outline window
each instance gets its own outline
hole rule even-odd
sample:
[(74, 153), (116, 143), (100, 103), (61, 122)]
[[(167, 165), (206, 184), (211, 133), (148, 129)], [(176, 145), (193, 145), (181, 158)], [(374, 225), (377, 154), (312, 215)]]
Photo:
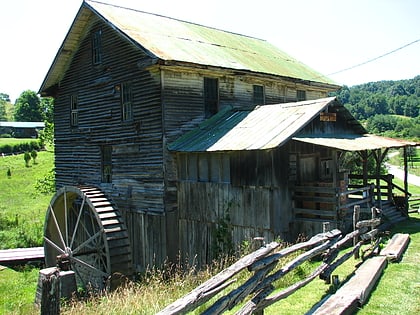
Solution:
[(205, 113), (205, 117), (208, 118), (217, 113), (219, 108), (219, 100), (218, 79), (216, 78), (211, 78), (205, 77), (204, 80), (204, 101)]
[(121, 103), (122, 121), (129, 121), (133, 119), (132, 106), (132, 84), (130, 83), (123, 83), (121, 86)]
[(101, 179), (102, 183), (111, 183), (112, 181), (112, 146), (102, 146), (101, 151)]
[(92, 36), (92, 62), (94, 65), (101, 64), (102, 62), (102, 32), (103, 31), (99, 30), (95, 32), (94, 32)]
[(78, 100), (77, 95), (71, 95), (70, 98), (70, 106), (71, 110), (70, 115), (70, 124), (73, 128), (74, 127), (78, 126)]
[(256, 105), (260, 105), (265, 104), (264, 89), (264, 87), (260, 85), (253, 85), (253, 104)]
[(306, 91), (302, 90), (297, 90), (297, 101), (302, 101), (306, 100)]

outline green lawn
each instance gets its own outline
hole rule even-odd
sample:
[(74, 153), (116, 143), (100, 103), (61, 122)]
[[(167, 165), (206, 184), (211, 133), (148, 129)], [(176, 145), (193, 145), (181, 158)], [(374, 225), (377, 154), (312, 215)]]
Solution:
[(42, 194), (35, 186), (38, 180), (42, 180), (52, 169), (54, 156), (53, 152), (49, 151), (40, 151), (35, 161), (31, 160), (29, 167), (25, 167), (25, 163), (23, 154), (3, 157), (0, 157), (0, 249), (23, 247), (42, 246), (42, 237), (45, 212), (53, 194)]

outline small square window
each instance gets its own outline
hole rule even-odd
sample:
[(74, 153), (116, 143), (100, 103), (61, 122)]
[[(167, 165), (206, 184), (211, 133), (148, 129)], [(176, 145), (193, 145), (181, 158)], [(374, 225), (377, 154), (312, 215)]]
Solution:
[(306, 99), (306, 91), (302, 90), (297, 90), (297, 101), (305, 101)]

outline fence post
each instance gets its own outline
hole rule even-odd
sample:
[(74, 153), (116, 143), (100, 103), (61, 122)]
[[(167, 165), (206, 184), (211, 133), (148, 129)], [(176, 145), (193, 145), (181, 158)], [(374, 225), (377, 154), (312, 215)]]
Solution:
[[(353, 231), (354, 231), (358, 228), (356, 227), (358, 220), (359, 222), (360, 209), (360, 205), (356, 205), (354, 206), (353, 217)], [(357, 246), (356, 245), (358, 242), (358, 236), (354, 236), (353, 239), (353, 246)], [(354, 254), (355, 259), (358, 259), (359, 257), (359, 250), (356, 250)]]
[(323, 233), (328, 233), (326, 232), (330, 231), (330, 222), (323, 222)]
[(60, 273), (58, 268), (53, 267), (40, 270), (41, 294), (41, 315), (58, 315), (60, 312), (60, 288), (59, 275)]

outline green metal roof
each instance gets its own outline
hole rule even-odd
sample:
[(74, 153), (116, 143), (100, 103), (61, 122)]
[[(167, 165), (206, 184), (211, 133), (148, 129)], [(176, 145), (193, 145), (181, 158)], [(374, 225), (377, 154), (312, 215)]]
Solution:
[(167, 148), (172, 151), (187, 152), (222, 151), (251, 150), (271, 149), (280, 146), (293, 137), (317, 115), (329, 105), (336, 101), (336, 97), (331, 97), (315, 100), (298, 102), (294, 103), (285, 103), (270, 105), (262, 105), (250, 110), (232, 109), (226, 109), (220, 112), (206, 121), (197, 128), (179, 138)]
[[(418, 143), (366, 134), (366, 131), (334, 97), (291, 103), (257, 106), (253, 109), (246, 110), (227, 108), (204, 122), (197, 128), (187, 133), (168, 146), (168, 150), (178, 152), (205, 152), (226, 151), (257, 150), (270, 149), (281, 146), (288, 141), (292, 140), (348, 151), (374, 150), (384, 148), (395, 148), (418, 145)], [(327, 133), (323, 134), (303, 134), (304, 127), (329, 106), (341, 106), (339, 112), (349, 123), (350, 128), (346, 134)]]
[(122, 32), (160, 59), (185, 62), (234, 69), (252, 71), (330, 84), (334, 84), (334, 82), (280, 50), (264, 40), (225, 31), (158, 15), (112, 5), (88, 1), (88, 5)]
[(264, 40), (238, 34), (180, 20), (109, 4), (92, 1), (84, 1), (81, 6), (66, 37), (63, 42), (40, 89), (41, 93), (59, 82), (67, 69), (77, 49), (82, 38), (89, 26), (89, 22), (93, 15), (97, 15), (110, 25), (125, 38), (132, 42), (147, 53), (153, 58), (171, 62), (180, 62), (267, 74), (331, 85), (333, 90), (339, 87), (333, 81), (295, 59), (271, 44)]

